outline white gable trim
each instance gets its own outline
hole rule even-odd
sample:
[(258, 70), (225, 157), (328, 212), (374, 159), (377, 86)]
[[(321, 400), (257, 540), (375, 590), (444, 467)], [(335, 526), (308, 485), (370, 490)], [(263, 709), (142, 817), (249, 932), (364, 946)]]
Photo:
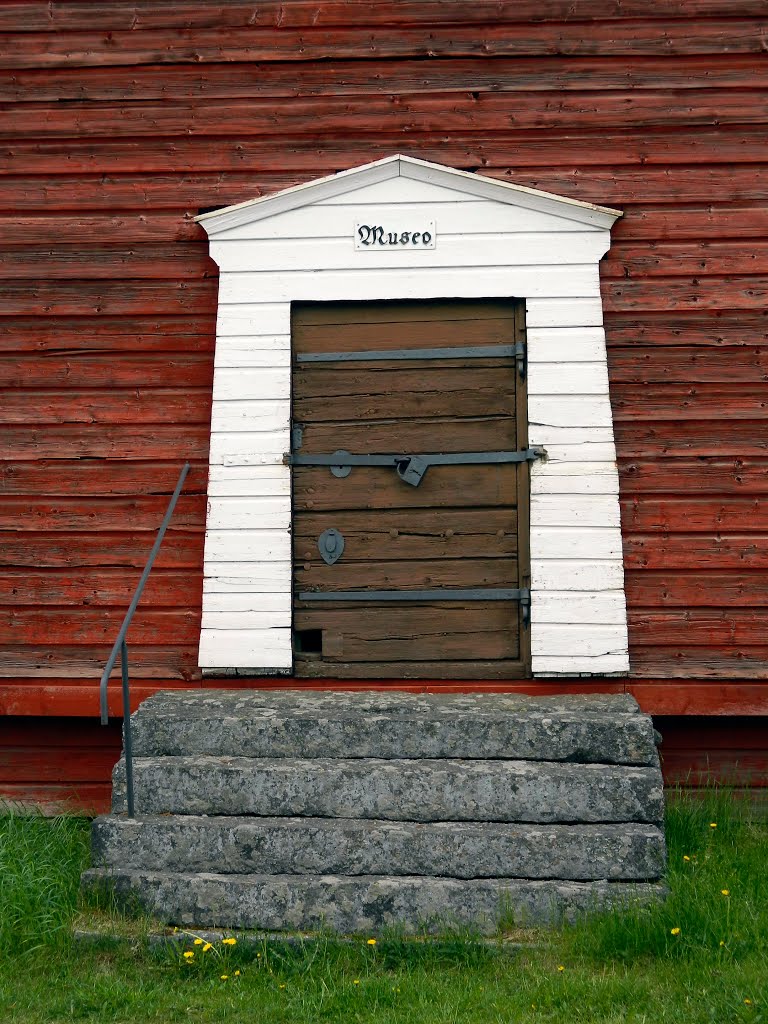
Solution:
[[(291, 302), (436, 298), (518, 298), (527, 301), (529, 441), (547, 448), (548, 461), (531, 466), (532, 667), (534, 676), (624, 674), (629, 668), (617, 475), (597, 263), (610, 245), (609, 228), (619, 213), (404, 157), (394, 157), (199, 218), (211, 237), (211, 254), (221, 269), (214, 380), (200, 665), (205, 672), (286, 673), (292, 667), (291, 630), (290, 470), (282, 461), (290, 446), (290, 314)], [(438, 240), (435, 249), (363, 252), (354, 249), (354, 224), (396, 217), (404, 208), (414, 223), (435, 222)]]
[(610, 228), (621, 211), (489, 178), (402, 155), (394, 155), (374, 162), (283, 190), (276, 194), (251, 200), (196, 217), (211, 238), (234, 227), (352, 192), (360, 188), (396, 177), (404, 177), (445, 187), (464, 194), (525, 207), (602, 228)]

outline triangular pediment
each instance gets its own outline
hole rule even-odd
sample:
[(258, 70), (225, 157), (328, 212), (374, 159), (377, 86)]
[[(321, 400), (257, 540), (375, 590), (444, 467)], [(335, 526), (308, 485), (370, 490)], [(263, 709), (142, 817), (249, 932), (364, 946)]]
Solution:
[(535, 211), (597, 229), (609, 228), (621, 214), (619, 210), (599, 206), (402, 155), (395, 155), (381, 160), (298, 185), (279, 192), (205, 214), (196, 218), (211, 236), (286, 212), (321, 203), (348, 195), (366, 199), (375, 198), (375, 186), (398, 178), (403, 184), (403, 200), (408, 196), (408, 183), (441, 192), (446, 192), (465, 199), (481, 199)]

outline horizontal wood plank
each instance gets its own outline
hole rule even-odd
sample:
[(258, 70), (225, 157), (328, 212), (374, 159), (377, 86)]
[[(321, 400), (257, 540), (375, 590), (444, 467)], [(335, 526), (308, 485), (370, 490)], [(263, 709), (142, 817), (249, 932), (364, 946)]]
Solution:
[[(724, 646), (687, 646), (682, 642), (675, 646), (654, 647), (634, 646), (630, 643), (630, 658), (633, 677), (639, 679), (664, 677), (670, 681), (680, 679), (700, 678), (704, 679), (733, 680), (747, 679), (768, 680), (768, 646), (742, 646), (731, 644)], [(737, 705), (730, 713), (740, 713)]]
[[(137, 537), (132, 533), (91, 532), (75, 534), (48, 532), (38, 533), (9, 531), (0, 535), (0, 565), (9, 567), (52, 568), (75, 568), (81, 566), (130, 566), (143, 568), (151, 551), (153, 539), (150, 533)], [(189, 533), (174, 531), (162, 546), (155, 563), (158, 568), (193, 568), (199, 570), (202, 564), (203, 532)]]
[[(395, 561), (388, 558), (356, 562), (345, 565), (343, 582), (333, 566), (328, 566), (316, 557), (305, 562), (300, 557), (293, 569), (296, 588), (327, 590), (349, 589), (392, 589), (403, 590), (445, 588), (516, 588), (519, 582), (516, 564), (508, 558), (493, 558), (475, 557), (474, 550), (472, 556), (448, 559)], [(304, 553), (299, 549), (299, 557)]]
[(765, 586), (762, 570), (748, 571), (738, 569), (722, 570), (715, 568), (704, 568), (700, 570), (659, 570), (635, 569), (627, 571), (625, 584), (628, 604), (635, 609), (667, 607), (710, 607), (725, 608), (748, 607), (768, 607), (768, 590)]
[(182, 315), (216, 312), (216, 282), (202, 282), (134, 281), (122, 280), (118, 282), (74, 280), (70, 281), (0, 282), (0, 316), (33, 315), (41, 310), (47, 314), (99, 316), (103, 313), (109, 315), (142, 313)]
[(341, 398), (360, 396), (358, 410), (361, 419), (382, 420), (396, 418), (408, 419), (430, 417), (448, 417), (455, 408), (464, 416), (514, 416), (514, 395), (508, 394), (500, 384), (498, 369), (467, 368), (461, 371), (445, 369), (441, 367), (427, 371), (409, 370), (305, 370), (294, 375), (294, 417), (298, 422), (336, 420), (343, 419)]
[(727, 500), (693, 497), (669, 497), (660, 499), (645, 496), (641, 499), (622, 500), (622, 522), (626, 532), (700, 533), (747, 532), (768, 533), (768, 510), (765, 502), (756, 497)]
[(655, 424), (645, 419), (630, 423), (625, 420), (617, 420), (615, 424), (615, 436), (617, 452), (620, 459), (674, 456), (695, 456), (716, 457), (731, 456), (737, 459), (752, 456), (759, 456), (768, 452), (768, 434), (764, 432), (762, 418), (726, 420), (716, 419), (690, 420), (659, 420)]
[[(383, 90), (411, 93), (463, 90), (470, 81), (474, 92), (558, 91), (648, 89), (702, 89), (702, 74), (712, 88), (754, 88), (767, 83), (763, 64), (753, 56), (720, 54), (718, 61), (680, 55), (672, 62), (666, 57), (626, 57), (621, 60), (595, 53), (584, 57), (497, 57), (491, 61), (482, 56), (467, 58), (397, 59), (331, 60), (303, 65), (299, 75), (293, 62), (283, 61), (262, 64), (257, 72), (247, 63), (210, 64), (203, 74), (199, 67), (182, 64), (145, 66), (139, 78), (130, 67), (53, 68), (0, 73), (0, 102), (37, 102), (71, 100), (101, 101), (234, 99), (267, 96), (372, 94)], [(440, 17), (441, 9), (432, 4), (427, 9), (431, 18)], [(376, 16), (377, 6), (366, 10), (368, 19)], [(17, 4), (0, 12), (1, 17), (18, 8)], [(389, 9), (396, 16), (402, 5)], [(44, 28), (50, 29), (55, 19), (49, 19)], [(29, 30), (27, 25), (17, 25), (17, 30)], [(218, 8), (215, 17), (223, 17), (222, 8)], [(345, 4), (345, 12), (355, 9)]]
[[(719, 729), (725, 716), (765, 716), (768, 712), (768, 689), (763, 682), (729, 678), (715, 681), (694, 677), (673, 680), (654, 678), (626, 680), (588, 680), (567, 678), (544, 680), (494, 681), (491, 673), (494, 665), (487, 663), (488, 674), (468, 671), (461, 681), (424, 676), (417, 682), (409, 682), (407, 678), (385, 680), (365, 676), (363, 664), (358, 679), (341, 679), (330, 674), (322, 679), (287, 677), (259, 679), (206, 677), (205, 688), (239, 690), (270, 689), (329, 690), (348, 692), (394, 690), (452, 693), (481, 692), (521, 692), (535, 695), (628, 692), (634, 695), (646, 713), (686, 716), (711, 716)], [(0, 683), (0, 710), (5, 715), (15, 715), (17, 722), (27, 716), (98, 716), (98, 689), (91, 678), (50, 676), (42, 683), (31, 678), (5, 678)], [(134, 709), (147, 697), (161, 689), (198, 689), (201, 682), (159, 678), (133, 683), (131, 704)], [(119, 680), (109, 690), (110, 715), (119, 716), (121, 707)]]
[(318, 609), (297, 607), (294, 614), (294, 630), (321, 630), (323, 635), (323, 659), (325, 663), (365, 662), (380, 663), (406, 661), (437, 662), (516, 659), (518, 654), (518, 605), (478, 602), (462, 607), (453, 602), (425, 605), (420, 602), (416, 607), (395, 605), (387, 608), (386, 617), (376, 606), (345, 608), (340, 606)]
[(716, 646), (742, 648), (765, 645), (768, 634), (768, 612), (764, 609), (704, 609), (690, 609), (638, 610), (630, 612), (633, 647), (677, 647), (684, 637), (686, 647), (700, 646), (705, 647)]
[[(139, 582), (141, 573), (138, 567), (80, 567), (68, 566), (64, 568), (32, 569), (9, 569), (4, 567), (0, 572), (0, 605), (7, 606), (99, 607), (112, 606), (127, 610)], [(201, 584), (198, 572), (194, 569), (176, 571), (156, 567), (150, 575), (141, 599), (141, 609), (170, 607), (195, 609), (199, 607)]]
[[(312, 0), (294, 0), (287, 10), (276, 0), (267, 0), (254, 12), (252, 5), (244, 0), (230, 0), (225, 9), (211, 2), (196, 3), (184, 0), (168, 8), (160, 8), (146, 0), (133, 3), (129, 8), (118, 2), (101, 2), (96, 10), (84, 0), (77, 0), (61, 7), (49, 8), (32, 0), (25, 0), (9, 7), (0, 17), (0, 31), (35, 33), (90, 30), (143, 32), (171, 28), (186, 30), (223, 26), (232, 29), (295, 27), (391, 26), (449, 24), (484, 24), (488, 22), (549, 21), (555, 22), (572, 19), (573, 9), (566, 0), (548, 0), (544, 3), (479, 0), (468, 9), (445, 5), (438, 10), (427, 0), (404, 0), (396, 5), (357, 9), (355, 4)], [(734, 10), (727, 0), (659, 0), (655, 10), (658, 18), (731, 16)], [(647, 7), (639, 0), (583, 0), (578, 12), (585, 19), (613, 19), (647, 15)], [(761, 16), (765, 10), (757, 0), (746, 0), (738, 6), (741, 16)]]
[[(167, 496), (142, 495), (131, 498), (65, 498), (57, 499), (26, 497), (0, 496), (0, 530), (6, 531), (43, 533), (47, 532), (158, 531), (168, 504)], [(206, 503), (203, 495), (182, 495), (175, 510), (171, 526), (173, 530), (204, 530)]]
[[(205, 243), (195, 241), (186, 243), (149, 244), (129, 249), (124, 245), (87, 243), (52, 246), (20, 246), (6, 248), (0, 254), (0, 276), (6, 280), (13, 279), (31, 280), (44, 275), (48, 280), (67, 279), (93, 279), (194, 280), (205, 277), (218, 277), (218, 267), (209, 256)], [(0, 203), (10, 201), (10, 193), (0, 185)], [(46, 196), (46, 210), (56, 209), (54, 196)], [(24, 201), (20, 196), (15, 208), (22, 209)], [(33, 205), (39, 208), (39, 200)]]
[[(509, 168), (512, 151), (516, 168), (559, 166), (567, 149), (570, 164), (577, 167), (634, 165), (662, 166), (751, 163), (765, 161), (763, 132), (756, 126), (679, 125), (673, 134), (663, 128), (646, 127), (636, 133), (585, 125), (578, 135), (549, 128), (529, 129), (522, 147), (519, 134), (502, 123), (492, 133), (454, 132), (447, 135), (438, 131), (405, 138), (401, 132), (384, 132), (373, 135), (332, 137), (299, 132), (278, 150), (269, 138), (221, 136), (214, 147), (207, 138), (154, 139), (151, 148), (140, 147), (131, 139), (68, 139), (65, 148), (57, 141), (8, 139), (0, 151), (0, 174), (16, 175), (22, 165), (31, 174), (54, 174), (143, 172), (200, 174), (205, 171), (240, 170), (247, 165), (267, 171), (294, 171), (307, 180), (397, 152), (464, 169)], [(344, 81), (370, 80), (374, 92), (384, 73), (394, 89), (400, 62), (350, 61), (305, 65), (298, 79), (294, 64), (261, 66), (257, 77), (247, 64), (209, 65), (203, 75), (198, 67), (145, 67), (139, 80), (131, 68), (92, 69), (85, 78), (81, 69), (62, 70), (83, 100), (85, 91), (105, 80), (120, 91), (120, 70), (140, 99), (151, 94), (157, 74), (161, 75), (168, 99), (185, 88), (187, 71), (202, 95), (216, 88), (216, 75), (242, 75), (247, 80), (246, 95), (252, 95), (277, 67), (290, 82), (291, 95), (321, 79), (324, 92), (364, 91), (353, 87), (345, 91)], [(653, 88), (663, 88), (667, 75), (675, 80), (674, 88), (701, 88), (701, 75), (722, 76), (733, 61), (742, 62), (742, 75), (754, 89), (760, 85), (762, 61), (738, 56), (734, 58), (680, 60), (641, 58), (633, 67), (629, 59), (572, 58), (534, 61), (535, 69), (528, 74), (526, 89), (556, 90), (559, 82), (580, 84), (581, 89), (600, 88), (602, 67), (610, 68), (605, 74), (629, 79), (658, 76)], [(485, 89), (489, 80), (494, 92), (516, 87), (518, 70), (526, 64), (525, 58), (480, 58), (469, 61), (436, 59), (412, 61), (413, 73), (420, 80), (414, 92), (422, 91), (422, 82), (431, 80), (433, 92), (441, 92), (440, 81), (451, 83), (450, 69), (463, 66), (466, 72), (454, 74), (460, 88)], [(16, 81), (29, 73), (34, 93), (57, 90), (58, 74), (48, 71), (0, 73), (0, 88), (17, 92)], [(68, 92), (65, 84), (55, 98)]]
[[(197, 387), (180, 390), (165, 388), (146, 388), (139, 386), (133, 389), (110, 388), (104, 391), (98, 388), (80, 387), (74, 384), (68, 390), (52, 388), (43, 390), (25, 387), (0, 388), (0, 423), (11, 425), (72, 424), (115, 424), (138, 425), (166, 423), (179, 425), (202, 424), (207, 427), (210, 422), (210, 392), (208, 388)], [(66, 375), (63, 371), (55, 383), (67, 383)], [(143, 375), (147, 373), (145, 369), (137, 371)]]
[(653, 415), (661, 415), (675, 404), (679, 415), (695, 416), (696, 412), (711, 406), (721, 411), (724, 418), (738, 416), (742, 409), (760, 409), (755, 397), (768, 374), (768, 350), (762, 346), (744, 346), (717, 349), (676, 347), (670, 352), (661, 347), (651, 348), (613, 349), (610, 358), (611, 380), (615, 382), (612, 394), (616, 418), (627, 417), (635, 409), (653, 404)]
[(720, 456), (690, 457), (671, 457), (619, 458), (618, 468), (624, 495), (629, 498), (636, 494), (662, 493), (673, 494), (678, 491), (694, 499), (703, 494), (726, 497), (738, 494), (747, 495), (764, 493), (768, 488), (768, 457), (745, 457), (740, 453), (727, 459)]
[(43, 316), (37, 310), (33, 316), (0, 318), (0, 351), (20, 353), (24, 352), (62, 354), (71, 351), (151, 353), (162, 352), (213, 353), (216, 333), (214, 316), (189, 316), (130, 317), (124, 316), (75, 317)]
[(320, 515), (302, 511), (298, 505), (294, 527), (294, 551), (297, 562), (318, 561), (317, 538), (326, 529), (333, 525), (345, 537), (344, 562), (344, 577), (348, 562), (382, 560), (489, 558), (506, 558), (517, 553), (517, 525), (515, 509), (436, 509), (432, 508), (388, 510), (386, 515), (373, 516), (367, 511), (332, 511)]
[(287, 60), (299, 62), (329, 58), (386, 58), (410, 56), (508, 56), (520, 52), (530, 55), (588, 55), (599, 45), (602, 54), (626, 55), (760, 53), (760, 32), (766, 27), (763, 18), (717, 18), (674, 20), (638, 18), (592, 23), (587, 34), (581, 22), (498, 22), (495, 15), (489, 24), (438, 26), (425, 37), (423, 27), (403, 26), (399, 31), (373, 34), (366, 27), (300, 28), (273, 29), (251, 26), (238, 32), (235, 40), (230, 28), (218, 27), (193, 30), (159, 29), (147, 34), (128, 31), (47, 33), (8, 33), (1, 68), (54, 67)]
[(761, 534), (693, 534), (635, 534), (624, 537), (625, 564), (629, 568), (670, 569), (720, 569), (741, 568), (745, 570), (765, 568), (768, 564), (768, 536)]
[[(0, 678), (21, 678), (36, 679), (59, 678), (88, 679), (95, 695), (98, 697), (98, 686), (94, 684), (100, 677), (111, 651), (111, 642), (104, 645), (59, 645), (53, 646), (17, 645), (4, 647), (0, 661)], [(197, 664), (197, 644), (189, 646), (175, 645), (166, 641), (161, 644), (142, 645), (133, 643), (129, 648), (131, 679), (189, 680), (199, 680), (201, 676)], [(120, 687), (119, 665), (114, 676), (117, 692)], [(120, 704), (117, 700), (111, 707), (119, 708)]]
[[(113, 643), (119, 632), (125, 613), (123, 609), (91, 608), (80, 610), (69, 608), (64, 611), (51, 608), (30, 609), (16, 608), (11, 609), (3, 608), (0, 612), (0, 642), (10, 645), (39, 643), (40, 637), (45, 637), (54, 651), (59, 644), (88, 646)], [(150, 610), (138, 609), (130, 628), (130, 642), (138, 644), (166, 643), (171, 638), (175, 643), (192, 645), (197, 642), (200, 623), (199, 610)]]
[[(108, 495), (172, 494), (186, 455), (167, 462), (141, 458), (135, 461), (128, 460), (92, 461), (75, 458), (67, 459), (32, 459), (26, 462), (14, 461), (0, 466), (0, 494), (55, 496), (91, 495), (98, 498)], [(185, 493), (205, 494), (206, 488), (207, 468), (204, 457), (196, 460), (190, 459), (192, 467), (185, 483)]]
[(428, 508), (440, 506), (473, 507), (476, 503), (476, 494), (482, 493), (485, 506), (514, 506), (517, 499), (517, 478), (515, 469), (510, 466), (468, 466), (434, 466), (430, 468), (421, 485), (409, 493), (393, 471), (356, 467), (340, 488), (336, 479), (325, 468), (298, 467), (294, 473), (294, 499), (298, 507), (315, 511), (344, 508), (353, 509), (363, 507), (370, 509), (401, 508), (407, 503), (411, 507)]
[[(462, 416), (452, 419), (443, 414), (456, 398), (455, 393), (446, 396), (445, 403), (440, 396), (431, 401), (426, 397), (421, 406), (422, 418), (398, 418), (387, 421), (372, 418), (365, 423), (330, 421), (316, 421), (302, 424), (302, 454), (328, 453), (342, 449), (357, 453), (373, 452), (406, 451), (413, 453), (512, 450), (516, 448), (515, 435), (516, 423), (514, 415), (494, 416), (491, 408), (487, 408), (484, 414), (473, 417), (466, 407), (461, 408)], [(440, 402), (443, 415), (432, 416), (431, 411)], [(496, 404), (510, 404), (508, 396), (503, 396)], [(340, 408), (336, 404), (336, 416), (340, 415)], [(476, 407), (475, 403), (467, 402), (467, 406)], [(301, 423), (298, 412), (295, 419)]]

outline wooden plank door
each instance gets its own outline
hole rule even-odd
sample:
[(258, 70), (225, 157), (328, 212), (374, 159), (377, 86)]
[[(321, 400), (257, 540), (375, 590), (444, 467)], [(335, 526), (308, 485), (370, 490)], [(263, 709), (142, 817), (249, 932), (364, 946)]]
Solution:
[[(465, 464), (430, 465), (416, 487), (401, 479), (395, 466), (352, 465), (342, 477), (326, 465), (293, 465), (294, 648), (296, 676), (342, 678), (521, 678), (529, 673), (527, 609), (519, 599), (498, 599), (499, 593), (529, 587), (528, 525), (529, 463)], [(512, 351), (524, 334), (522, 306), (508, 301), (456, 301), (433, 302), (339, 303), (300, 304), (293, 308), (293, 457), (327, 456), (340, 450), (357, 455), (503, 453), (527, 448), (524, 364)], [(321, 553), (319, 542), (327, 530), (335, 531), (335, 551)], [(415, 358), (420, 350), (457, 349), (428, 358)], [(454, 590), (473, 591), (472, 598), (449, 599)], [(332, 601), (317, 595), (343, 592), (346, 598)], [(418, 590), (428, 596), (408, 600)], [(486, 346), (494, 351), (478, 359)]]

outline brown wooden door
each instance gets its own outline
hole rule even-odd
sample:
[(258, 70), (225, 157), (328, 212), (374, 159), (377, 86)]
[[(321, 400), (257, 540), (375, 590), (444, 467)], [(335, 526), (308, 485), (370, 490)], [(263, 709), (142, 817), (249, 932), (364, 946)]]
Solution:
[[(394, 466), (352, 466), (345, 477), (335, 476), (328, 465), (293, 465), (294, 641), (296, 675), (308, 677), (365, 678), (520, 678), (528, 673), (528, 633), (524, 604), (515, 599), (490, 599), (501, 590), (529, 587), (528, 528), (529, 463), (430, 465), (417, 487), (401, 480)], [(523, 363), (508, 350), (524, 337), (521, 306), (509, 301), (443, 301), (439, 302), (329, 303), (293, 306), (293, 456), (327, 456), (340, 450), (357, 455), (508, 452), (527, 448), (527, 419)], [(481, 348), (507, 346), (507, 353), (477, 358), (477, 352), (414, 360), (412, 349)], [(343, 536), (343, 554), (330, 565), (321, 555), (318, 540), (330, 528)], [(446, 600), (454, 589), (473, 590), (477, 599)], [(318, 592), (346, 592), (347, 598), (337, 601), (317, 598)], [(386, 596), (359, 599), (348, 592), (387, 591)], [(418, 600), (407, 600), (407, 592), (440, 591)], [(359, 360), (338, 359), (338, 353), (360, 353)], [(380, 353), (399, 350), (398, 358), (384, 359)]]

